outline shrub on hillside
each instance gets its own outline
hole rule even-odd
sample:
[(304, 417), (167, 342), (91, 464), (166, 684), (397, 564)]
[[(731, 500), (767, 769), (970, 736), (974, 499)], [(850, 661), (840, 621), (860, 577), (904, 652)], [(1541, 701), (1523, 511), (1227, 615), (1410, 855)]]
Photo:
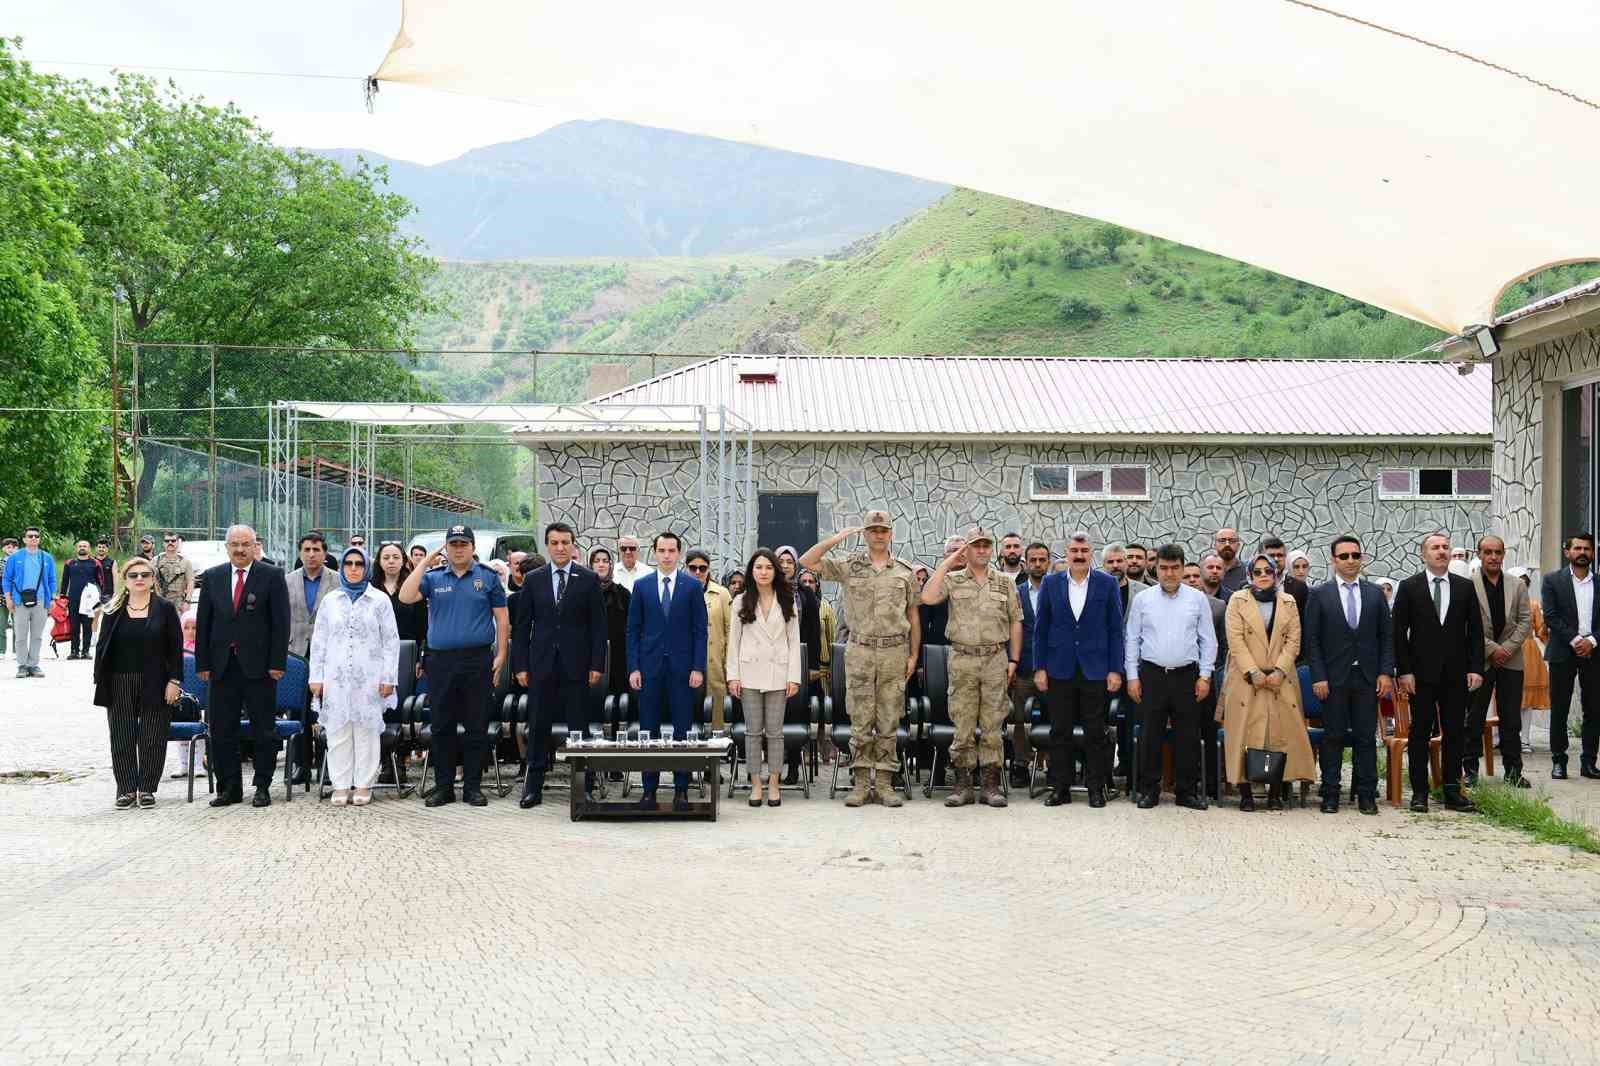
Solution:
[(1066, 297), (1058, 305), (1057, 316), (1062, 322), (1087, 324), (1099, 321), (1105, 314), (1104, 308), (1099, 305), (1080, 297)]

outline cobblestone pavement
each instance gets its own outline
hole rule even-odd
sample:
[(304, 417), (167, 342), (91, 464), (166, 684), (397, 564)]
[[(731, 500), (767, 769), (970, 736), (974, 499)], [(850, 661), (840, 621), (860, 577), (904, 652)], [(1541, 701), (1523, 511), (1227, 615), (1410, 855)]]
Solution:
[(1600, 1061), (1593, 988), (1600, 979), (1600, 862), (1452, 815), (1281, 813), (1072, 806), (949, 810), (920, 796), (898, 812), (793, 796), (778, 811), (728, 804), (719, 823), (571, 824), (561, 801), (524, 813), (511, 798), (427, 812), (415, 798), (344, 810), (307, 800), (212, 810), (166, 782), (156, 810), (113, 811), (103, 715), (88, 703), (88, 664), (45, 661), (45, 681), (0, 680), (0, 771), (53, 768), (79, 775), (52, 783), (0, 785), (0, 1019), (0, 1062), (11, 1063), (700, 1062), (1553, 1063)]

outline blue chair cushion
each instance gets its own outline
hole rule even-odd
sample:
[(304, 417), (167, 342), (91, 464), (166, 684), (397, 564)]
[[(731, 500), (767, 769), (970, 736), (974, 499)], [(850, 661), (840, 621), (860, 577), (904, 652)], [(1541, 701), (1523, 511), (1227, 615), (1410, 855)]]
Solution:
[(172, 722), (169, 726), (169, 740), (187, 741), (206, 735), (206, 727), (204, 722)]
[[(282, 739), (290, 738), (302, 733), (304, 728), (302, 723), (288, 719), (276, 719), (274, 723), (276, 737)], [(241, 723), (242, 727), (248, 729), (250, 723), (246, 721)]]

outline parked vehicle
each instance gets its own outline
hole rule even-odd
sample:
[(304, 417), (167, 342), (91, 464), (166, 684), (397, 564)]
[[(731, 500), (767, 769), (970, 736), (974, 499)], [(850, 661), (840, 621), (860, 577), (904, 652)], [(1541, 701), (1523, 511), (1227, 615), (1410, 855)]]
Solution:
[[(475, 553), (480, 562), (488, 562), (494, 559), (506, 560), (513, 551), (534, 552), (539, 548), (537, 533), (529, 531), (518, 531), (474, 529)], [(408, 548), (419, 545), (430, 553), (444, 544), (445, 530), (437, 530), (416, 534), (409, 543)]]

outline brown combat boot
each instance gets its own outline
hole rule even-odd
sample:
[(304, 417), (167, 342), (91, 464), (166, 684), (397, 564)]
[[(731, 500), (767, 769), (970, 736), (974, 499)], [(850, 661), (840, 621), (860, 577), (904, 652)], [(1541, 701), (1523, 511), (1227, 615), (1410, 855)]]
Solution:
[(903, 806), (903, 801), (893, 784), (893, 775), (890, 771), (875, 770), (873, 774), (873, 791), (878, 802), (886, 807), (896, 808)]
[(854, 780), (854, 786), (844, 802), (847, 807), (860, 807), (867, 802), (870, 785), (870, 769), (862, 767), (852, 768), (852, 773)]
[(973, 789), (973, 773), (972, 768), (958, 766), (955, 770), (955, 783), (952, 793), (945, 801), (945, 807), (957, 807), (973, 804), (975, 800)]
[(1001, 769), (997, 766), (988, 766), (983, 768), (982, 775), (982, 790), (981, 794), (982, 802), (991, 807), (1007, 807), (1007, 799), (1002, 789), (1001, 782)]

